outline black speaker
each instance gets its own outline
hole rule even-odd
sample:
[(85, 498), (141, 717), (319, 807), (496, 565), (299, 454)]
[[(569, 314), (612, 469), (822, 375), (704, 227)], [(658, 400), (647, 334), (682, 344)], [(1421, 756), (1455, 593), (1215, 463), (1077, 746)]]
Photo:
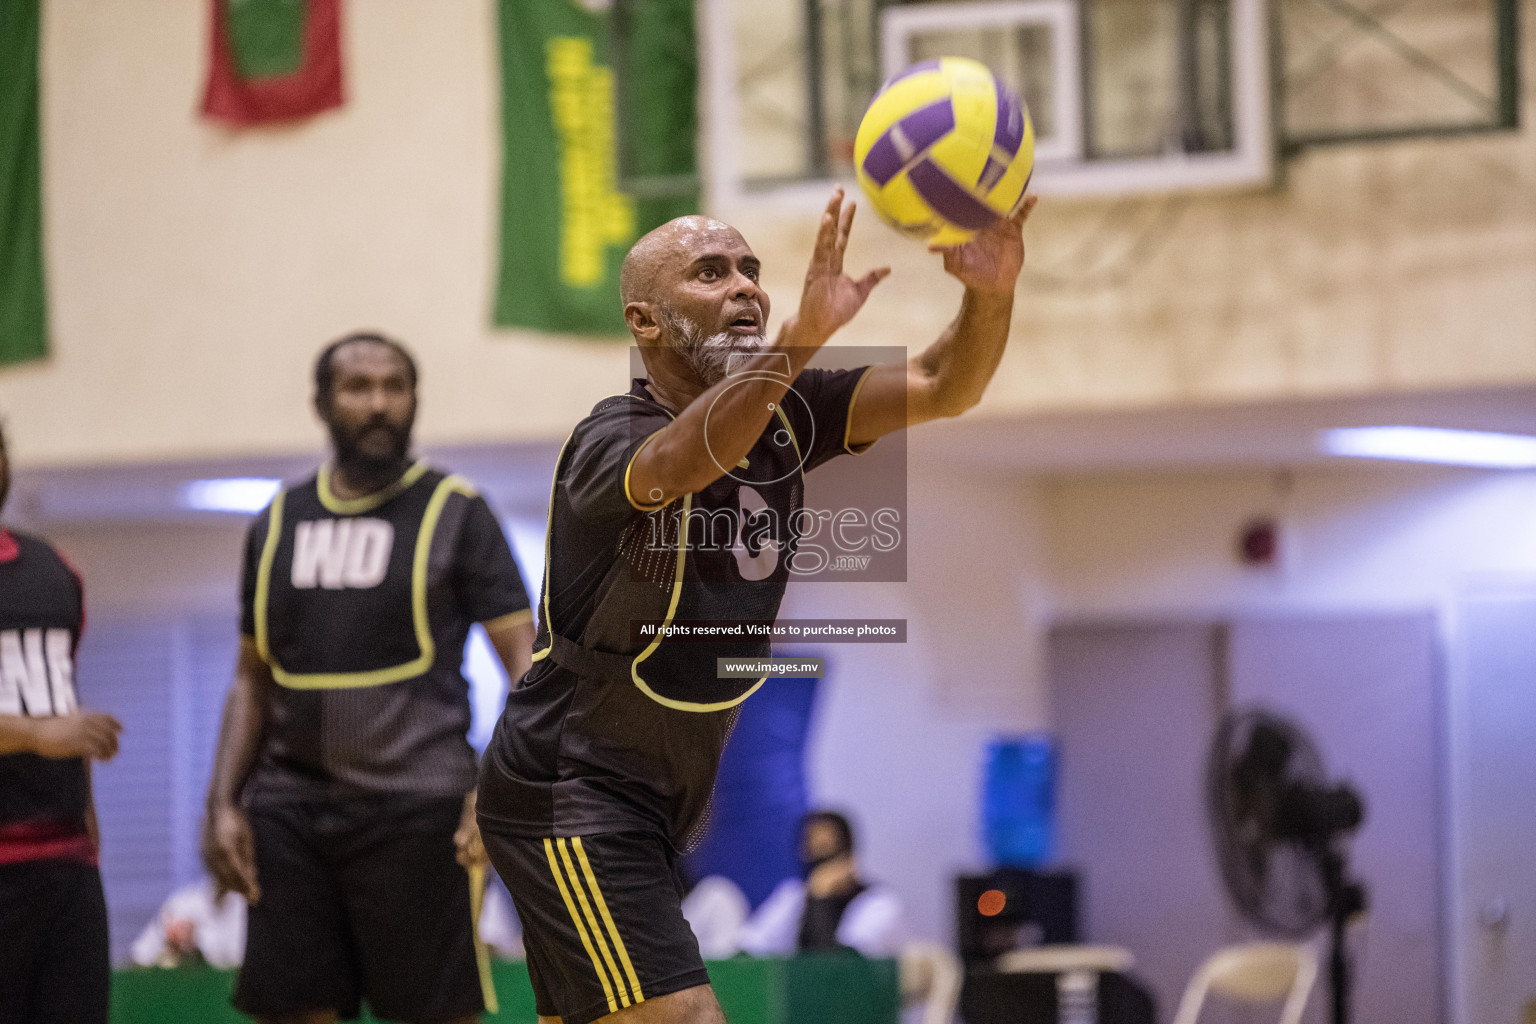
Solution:
[(1073, 943), (1078, 941), (1076, 906), (1077, 888), (1076, 876), (1069, 872), (1044, 872), (1013, 868), (1000, 868), (986, 875), (956, 877), (957, 929), (961, 959), (968, 965), (992, 959), (1010, 950), (1047, 943)]

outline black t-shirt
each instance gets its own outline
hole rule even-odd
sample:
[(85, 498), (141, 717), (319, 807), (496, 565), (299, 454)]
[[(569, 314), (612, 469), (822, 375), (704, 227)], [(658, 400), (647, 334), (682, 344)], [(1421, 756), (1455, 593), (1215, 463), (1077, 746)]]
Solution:
[(838, 928), (849, 905), (868, 888), (863, 882), (856, 881), (848, 890), (829, 896), (813, 896), (807, 893), (797, 938), (797, 948), (801, 950), (829, 950), (848, 949), (838, 939)]
[[(79, 578), (47, 542), (23, 533), (0, 534), (0, 545), (15, 556), (0, 562), (0, 714), (46, 718), (78, 711), (74, 674), (74, 656), (84, 623), (83, 588)], [(0, 755), (0, 833), (23, 822), (84, 835), (90, 785), (84, 759), (55, 759), (28, 753)]]
[(465, 737), (471, 720), (468, 685), (460, 670), (469, 626), (532, 612), (513, 555), (490, 508), (467, 481), (417, 463), (390, 487), (354, 501), (334, 497), (326, 470), (279, 495), (248, 531), (242, 587), (242, 632), (253, 640), (278, 684), (268, 710), (268, 729), (246, 793), (251, 802), (365, 792), (440, 796), (466, 793), (474, 784), (475, 756)]
[(699, 643), (673, 637), (637, 635), (637, 624), (695, 620), (773, 622), (795, 559), (795, 519), (803, 504), (803, 474), (848, 450), (849, 411), (869, 368), (848, 371), (804, 370), (747, 456), (707, 488), (657, 509), (629, 490), (628, 472), (635, 454), (672, 418), (638, 379), (628, 394), (605, 399), (577, 426), (562, 449), (552, 490), (543, 605), (532, 669), (509, 695), (483, 768), (479, 806), (482, 816), (516, 835), (563, 836), (638, 829), (662, 832), (678, 848), (689, 848), (703, 829), (721, 753), (739, 706), (763, 681), (716, 678), (716, 658), (768, 656), (768, 640), (748, 637)]

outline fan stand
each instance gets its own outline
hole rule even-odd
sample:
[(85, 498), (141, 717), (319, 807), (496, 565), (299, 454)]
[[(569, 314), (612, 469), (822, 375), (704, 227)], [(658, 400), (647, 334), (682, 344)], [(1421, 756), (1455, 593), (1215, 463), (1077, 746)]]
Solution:
[(1333, 1024), (1349, 1024), (1350, 1014), (1351, 977), (1346, 945), (1346, 931), (1349, 920), (1366, 908), (1365, 890), (1360, 882), (1349, 880), (1345, 857), (1330, 844), (1321, 851), (1321, 862), (1330, 923), (1330, 948), (1329, 966)]

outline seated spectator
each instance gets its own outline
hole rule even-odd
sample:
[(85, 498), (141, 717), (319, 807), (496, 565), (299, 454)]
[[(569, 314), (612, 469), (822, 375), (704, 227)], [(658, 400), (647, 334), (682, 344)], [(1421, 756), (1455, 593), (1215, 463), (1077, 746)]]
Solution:
[(204, 878), (176, 889), (131, 946), (131, 959), (140, 966), (176, 967), (205, 962), (219, 968), (238, 967), (243, 958), (246, 928), (246, 900), (237, 894), (227, 892), (222, 901), (216, 900), (212, 879)]
[(906, 937), (902, 904), (893, 890), (863, 880), (857, 865), (853, 831), (847, 817), (831, 811), (813, 811), (802, 819), (799, 847), (805, 879), (785, 879), (742, 927), (739, 944), (742, 951), (755, 955), (784, 955), (799, 951), (850, 949), (871, 957), (895, 956)]
[(739, 940), (742, 928), (752, 910), (748, 899), (736, 883), (722, 875), (711, 875), (704, 878), (691, 888), (682, 902), (682, 912), (699, 944), (701, 955), (706, 959), (726, 959), (739, 952)]
[(478, 934), (482, 942), (500, 958), (510, 960), (525, 960), (525, 951), (522, 939), (522, 928), (509, 894), (499, 879), (492, 878), (487, 881), (478, 923)]

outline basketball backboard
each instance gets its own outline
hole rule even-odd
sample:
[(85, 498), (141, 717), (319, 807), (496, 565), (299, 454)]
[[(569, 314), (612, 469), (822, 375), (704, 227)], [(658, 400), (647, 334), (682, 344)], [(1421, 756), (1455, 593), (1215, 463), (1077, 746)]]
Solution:
[(1516, 127), (1517, 121), (1516, 0), (1380, 0), (1368, 9), (1352, 0), (954, 0), (702, 0), (698, 8), (707, 145), (704, 172), (714, 206), (764, 202), (821, 203), (828, 180), (852, 181), (852, 142), (863, 111), (885, 78), (908, 64), (941, 55), (968, 56), (985, 62), (1026, 101), (1038, 132), (1035, 190), (1048, 195), (1120, 195), (1266, 187), (1276, 179), (1279, 157), (1310, 145)]
[(712, 0), (699, 7), (709, 144), (706, 174), (714, 203), (824, 195), (824, 181), (852, 179), (852, 141), (864, 108), (883, 80), (909, 64), (943, 55), (972, 57), (990, 66), (1028, 104), (1037, 134), (1035, 188), (1043, 194), (1086, 195), (1210, 188), (1263, 187), (1274, 177), (1268, 21), (1263, 0), (972, 0), (968, 2), (892, 3), (875, 0)]

